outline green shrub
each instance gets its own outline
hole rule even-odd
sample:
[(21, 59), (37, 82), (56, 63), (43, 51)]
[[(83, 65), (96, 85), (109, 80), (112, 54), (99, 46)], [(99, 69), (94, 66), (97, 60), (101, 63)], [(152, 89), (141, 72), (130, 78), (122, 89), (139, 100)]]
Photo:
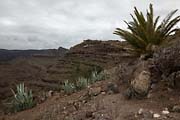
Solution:
[(12, 102), (13, 107), (13, 111), (17, 112), (20, 111), (31, 108), (35, 105), (35, 103), (33, 99), (33, 95), (31, 90), (28, 91), (27, 88), (26, 89), (23, 82), (22, 84), (20, 84), (16, 86), (17, 91), (15, 94), (15, 92), (12, 88), (11, 90), (14, 96), (14, 98)]
[(116, 31), (113, 33), (120, 36), (124, 39), (130, 44), (131, 44), (134, 49), (136, 52), (141, 54), (144, 53), (151, 53), (153, 52), (153, 48), (154, 46), (158, 46), (163, 43), (162, 42), (166, 40), (166, 39), (171, 33), (175, 32), (176, 29), (172, 28), (180, 21), (180, 16), (175, 17), (172, 19), (171, 19), (173, 16), (177, 11), (178, 10), (175, 10), (169, 13), (165, 19), (158, 25), (158, 23), (160, 16), (159, 16), (154, 19), (154, 15), (153, 8), (152, 4), (150, 4), (149, 9), (151, 10), (147, 11), (146, 18), (145, 17), (141, 11), (138, 11), (136, 7), (134, 9), (134, 17), (131, 13), (132, 20), (134, 21), (128, 22), (125, 21), (126, 25), (127, 24), (129, 31), (121, 29), (122, 28), (116, 28)]
[(66, 94), (70, 94), (74, 92), (76, 89), (75, 85), (73, 84), (75, 83), (71, 83), (67, 80), (68, 81), (65, 81), (63, 86), (62, 87), (62, 88)]
[(83, 77), (82, 77), (78, 78), (78, 79), (76, 83), (76, 88), (77, 90), (81, 90), (87, 87), (88, 85), (88, 79)]
[(80, 90), (84, 89), (90, 84), (92, 84), (96, 82), (97, 81), (99, 81), (105, 79), (105, 73), (103, 72), (98, 73), (96, 69), (95, 71), (92, 72), (89, 78), (81, 77), (79, 77), (75, 84), (73, 83), (68, 81), (68, 80), (64, 82), (64, 84), (61, 88), (63, 89), (66, 94), (70, 94), (76, 91), (76, 90)]
[(73, 71), (70, 79), (68, 80), (76, 81), (76, 80), (80, 78), (78, 77), (90, 78), (93, 71), (95, 71), (95, 70), (99, 72), (103, 70), (102, 69), (100, 66), (92, 64), (89, 62), (87, 63), (89, 64), (85, 64), (77, 63), (75, 64), (72, 71)]
[(95, 72), (94, 70), (91, 74), (90, 80), (89, 78), (89, 83), (92, 83), (90, 84), (97, 82), (95, 81), (99, 81), (105, 79), (105, 75), (104, 72), (97, 73), (99, 72), (95, 70)]

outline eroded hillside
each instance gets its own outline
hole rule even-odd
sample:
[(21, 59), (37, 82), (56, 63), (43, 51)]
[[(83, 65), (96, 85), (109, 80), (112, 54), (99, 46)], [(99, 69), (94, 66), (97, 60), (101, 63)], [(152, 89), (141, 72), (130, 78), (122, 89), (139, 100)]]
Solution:
[[(103, 81), (99, 81), (88, 86), (87, 88), (67, 96), (64, 92), (55, 91), (42, 103), (31, 109), (10, 115), (2, 116), (3, 119), (8, 120), (19, 120), (23, 119), (30, 120), (38, 120), (36, 119), (47, 120), (51, 119), (56, 120), (139, 120), (143, 119), (148, 120), (160, 119), (165, 120), (178, 120), (180, 116), (179, 112), (180, 108), (179, 97), (179, 87), (175, 87), (169, 86), (169, 80), (176, 81), (176, 85), (179, 85), (179, 68), (175, 67), (179, 65), (179, 53), (174, 51), (179, 51), (179, 32), (169, 38), (170, 42), (165, 44), (154, 53), (153, 57), (147, 60), (143, 60), (142, 58), (138, 58), (129, 54), (126, 43), (117, 41), (86, 41), (76, 46), (71, 48), (69, 52), (62, 58), (55, 59), (53, 64), (49, 64), (44, 74), (48, 76), (42, 76), (41, 80), (48, 85), (59, 84), (66, 79), (70, 79), (74, 74), (72, 73), (77, 73), (77, 69), (73, 69), (79, 65), (79, 70), (81, 74), (77, 75), (84, 75), (83, 71), (88, 70), (95, 67), (99, 67), (105, 70), (108, 77)], [(150, 87), (146, 96), (141, 97), (137, 96), (142, 93), (135, 90), (140, 88), (141, 91), (146, 90), (146, 84)], [(136, 84), (132, 81), (137, 79), (142, 85), (134, 86)], [(171, 62), (167, 62), (173, 54), (177, 59), (173, 58)], [(146, 70), (151, 68), (153, 68), (150, 75)], [(49, 87), (42, 86), (42, 88), (55, 88), (55, 86)], [(147, 80), (152, 82), (143, 82), (145, 76)], [(133, 90), (135, 91), (128, 91), (131, 85)], [(166, 71), (165, 67), (172, 70)], [(28, 87), (32, 88), (34, 87), (30, 86)], [(177, 69), (170, 69), (175, 68)]]
[[(0, 87), (1, 85), (0, 96), (1, 100), (13, 95), (12, 94), (9, 88), (15, 88), (15, 84), (16, 85), (20, 83), (24, 83), (27, 87), (32, 89), (36, 97), (43, 95), (45, 91), (54, 90), (59, 90), (60, 86), (65, 80), (69, 80), (73, 81), (82, 76), (87, 77), (95, 69), (102, 70), (106, 68), (110, 68), (118, 64), (123, 62), (132, 61), (133, 56), (130, 55), (128, 51), (127, 43), (118, 41), (101, 41), (87, 40), (82, 43), (73, 47), (64, 55), (60, 57), (56, 56), (49, 56), (38, 55), (26, 58), (18, 58), (8, 62), (1, 62), (0, 67)], [(4, 101), (0, 102), (4, 104)]]

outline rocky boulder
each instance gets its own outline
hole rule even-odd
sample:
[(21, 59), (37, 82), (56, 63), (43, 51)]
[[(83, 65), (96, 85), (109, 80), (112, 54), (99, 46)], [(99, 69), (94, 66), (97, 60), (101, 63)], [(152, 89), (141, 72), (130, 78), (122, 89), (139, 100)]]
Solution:
[(137, 62), (137, 63), (135, 67), (134, 66), (132, 71), (134, 71), (128, 76), (131, 76), (129, 84), (129, 88), (126, 90), (124, 94), (126, 98), (129, 98), (127, 99), (134, 97), (138, 98), (142, 98), (146, 97), (151, 87), (152, 80), (151, 73), (149, 70), (149, 66), (152, 64), (152, 60), (148, 60), (144, 61), (140, 60), (138, 61)]
[(131, 81), (131, 89), (133, 90), (135, 95), (138, 96), (142, 96), (143, 97), (147, 95), (151, 85), (151, 81), (150, 76), (151, 75), (149, 71), (144, 71), (140, 72), (138, 76), (136, 76), (134, 80)]

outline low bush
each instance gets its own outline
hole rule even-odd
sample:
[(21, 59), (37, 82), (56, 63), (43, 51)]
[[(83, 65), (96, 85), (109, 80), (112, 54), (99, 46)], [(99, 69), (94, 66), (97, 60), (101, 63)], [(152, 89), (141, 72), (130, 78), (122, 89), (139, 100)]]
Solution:
[(14, 96), (12, 103), (13, 111), (16, 112), (31, 108), (35, 105), (35, 103), (33, 99), (33, 95), (31, 90), (28, 91), (24, 84), (25, 83), (22, 83), (16, 86), (16, 88), (17, 92), (15, 92), (12, 88), (11, 90)]
[(77, 90), (81, 90), (87, 87), (89, 83), (88, 84), (88, 79), (83, 77), (80, 77), (76, 82), (76, 88)]
[(92, 84), (98, 81), (106, 79), (105, 78), (105, 73), (103, 72), (98, 73), (96, 70), (92, 72), (90, 77), (88, 78), (83, 77), (79, 77), (77, 81), (76, 80), (75, 84), (71, 82), (68, 81), (68, 80), (64, 82), (64, 86), (63, 84), (62, 88), (66, 94), (70, 94), (76, 91), (81, 90), (87, 88), (88, 85), (91, 84)]
[(96, 71), (93, 71), (89, 80), (89, 84), (90, 82), (91, 84), (97, 81), (99, 81), (105, 79), (105, 73), (103, 71), (99, 73), (97, 72), (99, 71), (94, 70)]
[(63, 86), (62, 87), (62, 88), (66, 94), (70, 94), (74, 92), (76, 89), (76, 88), (75, 84), (70, 82), (68, 81), (69, 80), (65, 81)]

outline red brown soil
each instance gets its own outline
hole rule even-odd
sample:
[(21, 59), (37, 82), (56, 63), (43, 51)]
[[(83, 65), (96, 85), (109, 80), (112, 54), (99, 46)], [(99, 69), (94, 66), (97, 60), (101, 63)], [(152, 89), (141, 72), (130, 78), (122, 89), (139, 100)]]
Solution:
[[(89, 98), (86, 97), (88, 89), (75, 93), (69, 96), (64, 96), (64, 95), (60, 93), (56, 93), (53, 97), (49, 98), (45, 103), (40, 104), (33, 108), (29, 110), (23, 111), (16, 114), (8, 115), (1, 118), (3, 120), (140, 120), (143, 118), (140, 116), (135, 117), (136, 114), (140, 108), (142, 108), (149, 111), (153, 111), (154, 113), (158, 113), (162, 116), (161, 111), (170, 106), (172, 106), (176, 104), (179, 104), (180, 101), (179, 96), (180, 95), (176, 90), (170, 91), (166, 89), (162, 89), (165, 87), (163, 86), (157, 85), (155, 89), (151, 92), (151, 97), (146, 99), (139, 100), (135, 99), (129, 100), (125, 99), (123, 95), (122, 96), (124, 89), (125, 91), (125, 85), (121, 84), (123, 85), (119, 85), (120, 93), (114, 94), (102, 94), (102, 93), (96, 96)], [(179, 120), (180, 117), (180, 113), (176, 113), (170, 112), (166, 119), (169, 120)], [(103, 92), (103, 88), (108, 84), (108, 80), (106, 81), (102, 81), (97, 83), (90, 87), (93, 88), (101, 87)], [(152, 118), (145, 117), (144, 120), (148, 119), (149, 120), (154, 119)]]

